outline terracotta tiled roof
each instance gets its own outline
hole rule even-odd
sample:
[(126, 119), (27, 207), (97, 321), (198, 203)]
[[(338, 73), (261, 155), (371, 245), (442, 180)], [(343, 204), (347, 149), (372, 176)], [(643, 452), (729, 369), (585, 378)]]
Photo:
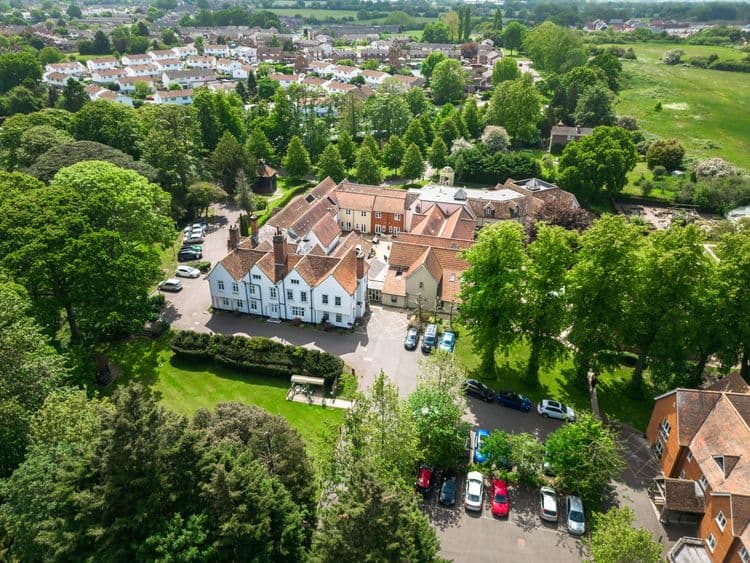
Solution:
[(306, 282), (312, 287), (316, 286), (325, 279), (338, 264), (339, 260), (335, 258), (316, 254), (308, 253), (296, 264), (295, 269)]
[(415, 225), (413, 224), (410, 232), (417, 234), (434, 236), (438, 235), (446, 218), (445, 214), (441, 210), (437, 205), (433, 205), (425, 214), (421, 216), (421, 220)]
[(739, 393), (750, 393), (750, 385), (748, 385), (742, 377), (739, 372), (733, 372), (712, 384), (706, 389), (716, 391), (723, 391)]
[(375, 196), (364, 193), (359, 193), (335, 190), (335, 196), (340, 209), (361, 210), (372, 211), (375, 198)]
[(264, 256), (255, 263), (274, 284), (286, 276), (288, 272), (295, 268), (296, 264), (304, 257), (296, 254), (288, 253), (287, 258), (287, 263), (282, 267), (276, 267), (274, 254), (273, 251), (264, 254)]
[(193, 93), (193, 89), (182, 89), (180, 90), (159, 91), (158, 96), (163, 99), (168, 99), (186, 97), (192, 97)]
[(406, 275), (408, 277), (421, 267), (424, 266), (436, 282), (439, 282), (442, 276), (442, 269), (440, 264), (431, 247), (426, 247), (424, 252), (409, 268)]
[(328, 247), (335, 238), (341, 234), (341, 230), (338, 224), (331, 214), (325, 214), (311, 229), (317, 238), (324, 247)]
[(676, 392), (676, 407), (678, 422), (678, 441), (681, 446), (687, 446), (690, 442), (698, 430), (708, 414), (721, 396), (719, 393), (709, 393), (698, 390), (678, 389)]
[(468, 248), (473, 245), (473, 240), (450, 238), (446, 238), (434, 236), (413, 234), (404, 232), (397, 235), (394, 239), (396, 241), (410, 244), (427, 245), (437, 248), (462, 249)]
[(398, 273), (394, 268), (389, 268), (385, 280), (383, 284), (382, 293), (391, 295), (404, 296), (406, 295), (406, 279), (404, 275)]
[(352, 249), (340, 259), (338, 259), (338, 264), (335, 268), (333, 273), (334, 277), (338, 282), (349, 294), (353, 294), (356, 290), (357, 285), (356, 264), (356, 253), (354, 249)]
[(691, 480), (673, 479), (665, 479), (665, 504), (668, 509), (683, 512), (701, 514), (705, 512), (705, 497), (703, 491), (700, 487), (697, 482)]
[(745, 495), (733, 494), (731, 498), (732, 530), (734, 536), (741, 538), (744, 545), (750, 547), (750, 496)]
[(336, 257), (341, 257), (349, 250), (360, 246), (365, 257), (369, 254), (372, 247), (372, 242), (360, 237), (356, 232), (351, 231), (341, 238), (336, 246), (332, 255)]
[(461, 275), (463, 274), (463, 270), (446, 267), (443, 270), (443, 275), (440, 284), (440, 300), (447, 302), (456, 302), (460, 301), (459, 296), (461, 288)]
[(252, 267), (259, 260), (267, 253), (265, 252), (251, 249), (237, 248), (222, 259), (220, 263), (227, 271), (234, 280), (239, 281)]
[(406, 193), (401, 191), (398, 195), (390, 193), (376, 196), (373, 205), (373, 210), (376, 211), (394, 214), (405, 214), (405, 199)]
[(301, 194), (295, 198), (278, 213), (274, 215), (267, 221), (267, 225), (282, 229), (292, 229), (297, 236), (302, 236), (308, 232), (313, 225), (327, 213), (335, 214), (335, 204), (325, 196), (337, 185), (331, 179), (327, 178), (307, 194)]
[(313, 196), (317, 198), (321, 198), (330, 193), (335, 189), (336, 183), (329, 177), (327, 177), (322, 181), (314, 188), (310, 192)]
[(256, 175), (259, 177), (272, 177), (277, 175), (277, 171), (272, 167), (263, 162), (259, 162), (257, 166)]

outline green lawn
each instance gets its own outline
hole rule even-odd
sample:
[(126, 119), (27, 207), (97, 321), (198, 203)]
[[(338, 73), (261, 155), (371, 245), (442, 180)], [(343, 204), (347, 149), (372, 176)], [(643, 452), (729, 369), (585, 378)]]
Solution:
[(330, 18), (341, 19), (341, 18), (350, 17), (356, 19), (357, 15), (357, 11), (353, 10), (332, 10), (316, 8), (294, 8), (270, 8), (268, 11), (275, 13), (281, 16), (285, 16), (289, 17), (298, 16), (307, 18), (314, 17), (320, 20), (326, 20)]
[[(633, 45), (638, 61), (623, 60), (623, 71), (625, 86), (619, 94), (616, 110), (619, 115), (633, 115), (643, 129), (661, 137), (677, 137), (686, 148), (686, 158), (698, 160), (714, 156), (720, 156), (743, 168), (750, 168), (750, 78), (747, 74), (694, 68), (681, 65), (670, 66), (660, 63), (662, 53), (673, 48), (682, 48), (687, 56), (707, 56), (714, 52), (722, 59), (741, 58), (745, 53), (726, 47), (694, 46), (663, 43), (638, 43)], [(655, 111), (656, 102), (662, 102), (662, 111)]]
[[(499, 352), (496, 356), (496, 374), (488, 374), (479, 372), (480, 359), (474, 352), (470, 335), (460, 327), (456, 327), (460, 332), (456, 348), (456, 358), (472, 377), (482, 380), (496, 390), (507, 389), (514, 390), (528, 396), (535, 402), (545, 398), (557, 399), (577, 409), (590, 410), (590, 401), (587, 389), (576, 382), (573, 376), (573, 361), (570, 357), (550, 368), (540, 370), (540, 387), (530, 386), (525, 377), (525, 370), (529, 352), (528, 347), (524, 344), (518, 344), (512, 347), (508, 353)], [(653, 402), (649, 395), (640, 400), (634, 400), (628, 394), (628, 387), (631, 377), (631, 368), (621, 367), (610, 373), (604, 374), (600, 377), (598, 385), (598, 398), (601, 411), (609, 418), (629, 423), (641, 430), (645, 430), (651, 414)]]
[(238, 401), (256, 405), (270, 412), (285, 417), (292, 427), (296, 428), (314, 452), (318, 444), (318, 438), (324, 433), (326, 428), (340, 426), (345, 411), (338, 409), (330, 409), (285, 401), (288, 383), (277, 378), (242, 374), (209, 362), (183, 360), (175, 358), (168, 344), (168, 336), (157, 339), (137, 338), (111, 348), (107, 353), (111, 360), (123, 367), (123, 376), (118, 380), (117, 385), (133, 380), (141, 383), (154, 392), (165, 407), (178, 413), (190, 416), (199, 408), (211, 408), (221, 402)]

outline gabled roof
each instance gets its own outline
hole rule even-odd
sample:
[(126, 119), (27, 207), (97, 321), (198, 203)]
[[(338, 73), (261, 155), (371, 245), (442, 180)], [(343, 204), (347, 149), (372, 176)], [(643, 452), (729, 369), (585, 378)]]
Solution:
[(333, 275), (336, 280), (349, 294), (353, 294), (356, 290), (357, 285), (356, 262), (356, 252), (352, 249), (341, 258), (334, 270)]
[(316, 237), (324, 247), (328, 247), (335, 239), (335, 238), (341, 234), (341, 230), (338, 224), (331, 214), (326, 213), (313, 227), (312, 230)]
[(237, 248), (226, 256), (219, 262), (227, 271), (233, 279), (237, 281), (241, 280), (258, 260), (265, 256), (267, 252), (251, 249)]
[(750, 393), (750, 385), (748, 385), (742, 377), (739, 372), (733, 372), (710, 385), (705, 389), (716, 391), (722, 391), (747, 394)]
[(338, 259), (318, 254), (309, 253), (300, 259), (294, 268), (310, 287), (315, 287), (328, 276), (338, 263)]
[(667, 478), (665, 481), (665, 505), (668, 509), (682, 512), (702, 514), (705, 512), (705, 496), (703, 491), (700, 487), (697, 482), (691, 480), (675, 479)]
[(275, 262), (275, 257), (273, 251), (263, 254), (265, 255), (256, 262), (257, 267), (270, 279), (272, 283), (276, 283), (286, 276), (288, 272), (295, 268), (296, 265), (303, 257), (296, 254), (288, 253), (287, 256), (287, 263), (278, 267)]
[(274, 215), (267, 221), (267, 225), (282, 229), (292, 229), (297, 236), (305, 235), (319, 219), (327, 213), (335, 214), (335, 203), (327, 197), (336, 185), (330, 178), (326, 179), (308, 193), (297, 196), (278, 213)]

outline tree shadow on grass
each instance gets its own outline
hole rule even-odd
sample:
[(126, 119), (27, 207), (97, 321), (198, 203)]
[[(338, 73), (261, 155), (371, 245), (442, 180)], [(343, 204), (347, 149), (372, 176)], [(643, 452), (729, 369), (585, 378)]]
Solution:
[(105, 390), (103, 394), (111, 394), (117, 387), (133, 382), (141, 383), (157, 400), (161, 399), (161, 393), (152, 389), (159, 376), (159, 367), (161, 363), (160, 353), (168, 346), (168, 340), (166, 335), (155, 339), (141, 336), (135, 336), (111, 347), (105, 352), (110, 360), (122, 368), (123, 373), (116, 383)]
[(181, 358), (177, 356), (170, 357), (170, 363), (173, 367), (182, 371), (196, 373), (203, 372), (207, 372), (218, 378), (234, 381), (242, 382), (250, 384), (276, 388), (283, 390), (288, 389), (290, 384), (289, 380), (285, 378), (253, 373), (231, 368), (210, 360), (192, 359)]

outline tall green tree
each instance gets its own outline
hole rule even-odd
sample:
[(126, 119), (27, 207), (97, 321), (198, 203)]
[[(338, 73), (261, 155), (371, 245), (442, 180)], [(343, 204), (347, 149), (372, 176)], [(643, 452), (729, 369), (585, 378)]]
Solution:
[(366, 147), (372, 154), (376, 158), (380, 158), (380, 149), (378, 143), (372, 135), (366, 135), (362, 141), (361, 148)]
[(268, 163), (277, 163), (277, 154), (263, 131), (258, 128), (253, 128), (249, 134), (245, 146), (246, 152), (257, 160), (263, 160)]
[(566, 349), (559, 336), (568, 325), (567, 303), (564, 291), (567, 273), (575, 261), (574, 249), (577, 243), (577, 233), (559, 227), (542, 224), (538, 227), (536, 239), (526, 248), (528, 259), (526, 265), (523, 288), (523, 301), (524, 311), (520, 325), (520, 329), (530, 346), (530, 355), (527, 367), (527, 377), (530, 383), (538, 385), (538, 374), (540, 365), (552, 365), (565, 354)]
[(0, 453), (0, 477), (8, 477), (23, 459), (30, 439), (30, 430), (34, 413), (41, 407), (47, 395), (63, 382), (67, 374), (64, 360), (50, 345), (32, 316), (32, 305), (23, 288), (8, 282), (0, 284), (0, 325), (3, 329), (0, 333), (0, 427), (0, 439), (3, 444)]
[(586, 55), (581, 38), (577, 33), (548, 21), (537, 26), (524, 35), (523, 42), (523, 47), (539, 69), (551, 72), (562, 73), (567, 71), (586, 62)]
[(424, 159), (419, 149), (415, 144), (411, 144), (407, 149), (403, 156), (400, 172), (401, 176), (407, 179), (414, 180), (421, 178), (424, 173)]
[(663, 560), (662, 556), (663, 546), (655, 540), (650, 531), (645, 528), (633, 528), (633, 522), (636, 515), (628, 505), (621, 508), (613, 508), (605, 513), (596, 512), (591, 515), (592, 531), (590, 538), (587, 542), (593, 561), (597, 563), (657, 563)]
[(626, 308), (633, 291), (637, 259), (642, 243), (641, 229), (620, 216), (605, 215), (581, 236), (578, 259), (566, 277), (565, 287), (568, 301), (570, 318), (572, 322), (567, 339), (574, 346), (574, 359), (578, 381), (583, 384), (587, 383), (589, 370), (593, 370), (595, 374), (612, 366), (612, 357), (601, 352), (619, 349), (622, 342)]
[(436, 66), (441, 62), (447, 59), (447, 56), (441, 52), (436, 51), (429, 54), (421, 64), (420, 71), (427, 81), (429, 81)]
[(614, 125), (616, 117), (612, 108), (613, 98), (612, 92), (603, 84), (595, 84), (585, 89), (581, 94), (578, 100), (574, 114), (575, 121), (578, 125), (588, 127), (594, 127), (602, 125)]
[(521, 78), (521, 72), (517, 64), (515, 59), (504, 57), (494, 64), (491, 79), (492, 85), (496, 87), (503, 82), (515, 80)]
[(347, 168), (351, 167), (354, 163), (356, 154), (356, 146), (353, 141), (352, 138), (347, 131), (342, 131), (339, 136), (337, 144), (339, 152)]
[(482, 369), (487, 373), (494, 373), (496, 351), (513, 343), (518, 338), (518, 327), (523, 310), (522, 291), (523, 270), (526, 262), (523, 246), (524, 235), (522, 226), (516, 222), (504, 221), (482, 228), (476, 243), (464, 252), (464, 258), (471, 264), (462, 276), (460, 316), (472, 337), (473, 345), (482, 358)]
[(366, 100), (365, 107), (365, 114), (369, 121), (372, 129), (377, 137), (383, 139), (389, 138), (394, 135), (402, 135), (412, 119), (412, 116), (408, 106), (402, 95), (377, 93)]
[(283, 89), (279, 89), (274, 95), (273, 100), (273, 109), (267, 121), (266, 133), (268, 137), (275, 149), (279, 154), (286, 152), (288, 145), (293, 137), (299, 134), (300, 130), (300, 125), (299, 118), (287, 92)]
[(410, 121), (409, 125), (404, 135), (403, 140), (406, 145), (415, 144), (422, 150), (428, 146), (425, 134), (420, 120), (415, 119)]
[(526, 27), (514, 19), (513, 21), (509, 22), (503, 31), (503, 45), (510, 50), (510, 54), (512, 55), (514, 50), (519, 51), (522, 47), (524, 38), (527, 32)]
[(79, 81), (72, 78), (69, 78), (62, 92), (62, 96), (60, 100), (60, 106), (61, 108), (74, 113), (81, 109), (85, 103), (89, 102), (89, 95), (85, 92), (83, 84)]
[(440, 137), (435, 137), (429, 152), (428, 159), (433, 168), (439, 169), (447, 165), (448, 150), (446, 145)]
[(40, 63), (31, 51), (20, 51), (18, 52), (7, 52), (0, 55), (0, 94), (6, 93), (15, 87), (25, 83), (34, 83), (42, 78), (42, 67)]
[(482, 130), (480, 121), (479, 112), (475, 98), (471, 97), (464, 106), (462, 116), (463, 123), (465, 124), (467, 136), (472, 139), (478, 138)]
[(301, 178), (308, 174), (311, 167), (310, 158), (308, 153), (299, 137), (295, 136), (290, 140), (286, 154), (283, 163), (285, 171), (291, 178)]
[(605, 192), (610, 195), (617, 195), (627, 183), (627, 173), (634, 168), (637, 161), (637, 154), (629, 132), (619, 127), (597, 127), (592, 134), (566, 146), (560, 159), (558, 181), (564, 188), (573, 192), (582, 200), (588, 200), (600, 193)]
[(98, 100), (85, 104), (74, 116), (72, 122), (72, 133), (77, 140), (94, 141), (116, 148), (136, 158), (139, 156), (138, 141), (140, 133), (137, 115), (135, 110), (122, 104), (103, 100)]
[(490, 101), (486, 116), (487, 124), (502, 125), (514, 141), (529, 144), (533, 143), (538, 140), (539, 134), (537, 126), (541, 116), (541, 99), (532, 82), (527, 79), (502, 82), (495, 90)]
[(334, 182), (339, 183), (346, 177), (346, 167), (344, 162), (339, 153), (337, 146), (333, 144), (329, 144), (325, 149), (319, 158), (317, 166), (318, 172), (318, 179), (322, 180), (329, 176)]
[(464, 92), (466, 85), (466, 75), (459, 61), (452, 59), (448, 59), (438, 63), (435, 67), (431, 77), (430, 82), (434, 100), (436, 104), (442, 104), (461, 100), (464, 96)]
[(382, 174), (378, 160), (373, 154), (369, 147), (363, 145), (358, 152), (355, 166), (356, 170), (356, 177), (357, 181), (364, 184), (377, 185), (381, 184), (383, 180)]
[(382, 155), (384, 163), (390, 168), (395, 170), (400, 166), (406, 151), (406, 146), (399, 136), (395, 135), (390, 138), (383, 148)]
[(248, 156), (244, 148), (230, 132), (226, 131), (222, 136), (219, 142), (209, 158), (209, 164), (214, 177), (218, 180), (225, 191), (230, 194), (234, 194), (237, 175), (241, 170), (246, 172), (250, 170), (254, 171), (255, 167), (249, 162)]
[(32, 165), (36, 160), (40, 156), (50, 149), (73, 141), (73, 139), (67, 132), (55, 128), (49, 125), (39, 125), (28, 128), (21, 136), (19, 144), (17, 148), (17, 160), (19, 167), (26, 168)]

